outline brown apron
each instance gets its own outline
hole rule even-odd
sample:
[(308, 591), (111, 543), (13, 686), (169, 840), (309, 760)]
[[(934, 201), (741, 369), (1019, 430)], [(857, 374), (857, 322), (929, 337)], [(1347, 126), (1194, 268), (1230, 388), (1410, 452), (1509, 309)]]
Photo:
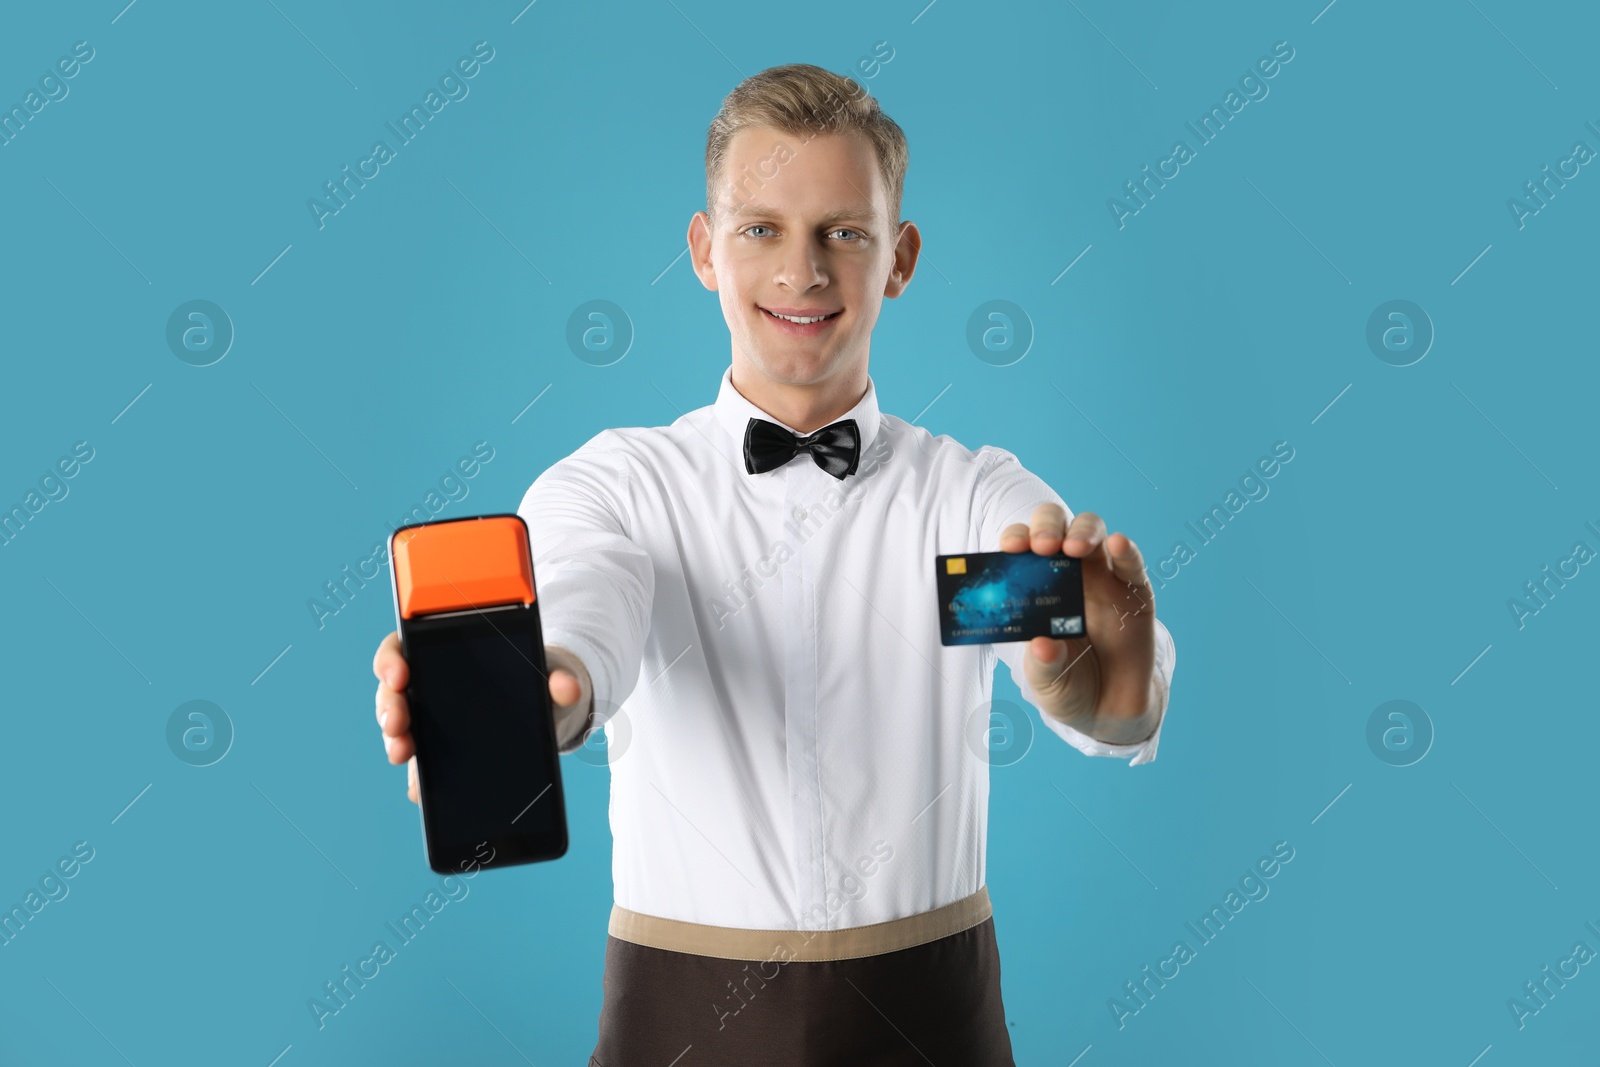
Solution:
[(1001, 996), (1000, 966), (992, 916), (962, 931), (908, 948), (855, 958), (831, 960), (740, 960), (673, 951), (608, 936), (598, 1041), (588, 1067), (716, 1067), (722, 1065), (773, 1067), (947, 1067), (1015, 1067)]

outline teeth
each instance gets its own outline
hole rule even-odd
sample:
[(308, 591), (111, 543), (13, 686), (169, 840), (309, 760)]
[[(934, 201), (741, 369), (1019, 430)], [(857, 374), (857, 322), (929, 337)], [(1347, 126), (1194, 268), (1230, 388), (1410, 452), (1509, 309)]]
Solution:
[(779, 313), (768, 311), (767, 313), (776, 317), (798, 324), (808, 324), (818, 322), (830, 317), (829, 315), (821, 315), (809, 317), (797, 317), (779, 314)]

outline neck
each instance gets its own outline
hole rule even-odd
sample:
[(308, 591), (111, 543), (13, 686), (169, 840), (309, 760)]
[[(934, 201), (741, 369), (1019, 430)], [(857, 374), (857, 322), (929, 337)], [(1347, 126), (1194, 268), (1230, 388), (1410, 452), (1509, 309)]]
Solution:
[(734, 359), (730, 380), (737, 391), (766, 414), (804, 434), (808, 434), (839, 419), (866, 395), (868, 381), (867, 368), (865, 364), (813, 383), (793, 383), (774, 380), (757, 372), (743, 361)]

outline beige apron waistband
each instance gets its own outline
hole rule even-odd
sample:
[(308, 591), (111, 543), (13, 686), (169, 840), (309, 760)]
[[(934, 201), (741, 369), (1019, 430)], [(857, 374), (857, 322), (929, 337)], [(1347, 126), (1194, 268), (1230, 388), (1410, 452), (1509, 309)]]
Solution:
[(969, 896), (929, 911), (873, 924), (839, 929), (795, 930), (733, 928), (687, 922), (640, 913), (614, 904), (607, 929), (610, 935), (624, 941), (671, 951), (747, 961), (823, 961), (856, 958), (909, 948), (966, 930), (988, 919), (993, 913), (986, 885)]

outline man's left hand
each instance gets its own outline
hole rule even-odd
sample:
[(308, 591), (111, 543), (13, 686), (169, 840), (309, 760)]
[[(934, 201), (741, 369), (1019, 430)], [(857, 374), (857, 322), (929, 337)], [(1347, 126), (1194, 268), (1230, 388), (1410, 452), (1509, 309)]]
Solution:
[(1166, 695), (1155, 669), (1156, 653), (1155, 600), (1141, 553), (1132, 540), (1120, 532), (1108, 536), (1105, 522), (1093, 512), (1078, 512), (1068, 527), (1064, 510), (1057, 503), (1040, 503), (1027, 525), (1016, 523), (1001, 532), (1000, 550), (1010, 552), (1029, 551), (1042, 555), (1064, 554), (1082, 560), (1086, 636), (1069, 638), (1034, 637), (1023, 655), (1025, 676), (1047, 713), (1098, 740), (1114, 744), (1136, 743), (1152, 735), (1164, 710)]

